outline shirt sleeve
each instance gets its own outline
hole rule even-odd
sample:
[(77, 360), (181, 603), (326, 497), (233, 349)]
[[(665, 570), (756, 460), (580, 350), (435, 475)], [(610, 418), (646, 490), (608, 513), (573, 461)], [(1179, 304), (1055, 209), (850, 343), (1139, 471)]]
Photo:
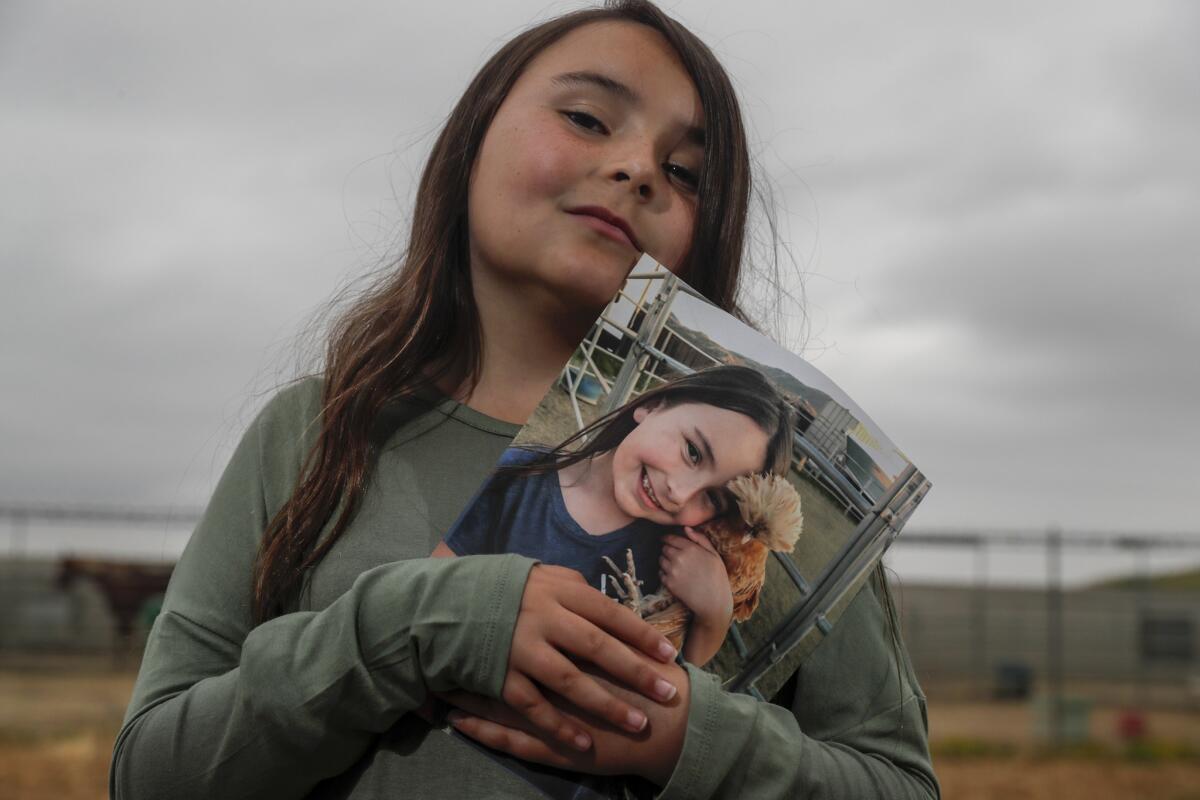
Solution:
[(902, 643), (893, 648), (884, 610), (877, 599), (874, 578), (861, 589), (829, 636), (800, 667), (792, 709), (723, 691), (714, 676), (688, 664), (691, 696), (684, 750), (660, 799), (724, 797), (786, 798), (922, 798), (941, 798), (929, 753), (926, 706)]
[(269, 403), (239, 445), (172, 576), (162, 610), (151, 631), (130, 705), (115, 745), (110, 774), (111, 798), (303, 797), (320, 780), (343, 772), (366, 750), (375, 735), (424, 702), (429, 692), (458, 686), (497, 698), (504, 679), (513, 626), (532, 560), (512, 555), (393, 562), (362, 573), (348, 592), (322, 611), (285, 614), (254, 628), (250, 611), (251, 571), (259, 540), (271, 510), (278, 508), (297, 477), (306, 446), (298, 432), (310, 430), (317, 402), (310, 391), (286, 390)]

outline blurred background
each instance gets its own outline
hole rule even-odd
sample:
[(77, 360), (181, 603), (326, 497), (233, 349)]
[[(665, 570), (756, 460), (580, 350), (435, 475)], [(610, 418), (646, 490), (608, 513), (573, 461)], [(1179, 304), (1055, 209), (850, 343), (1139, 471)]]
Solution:
[[(945, 797), (1200, 797), (1200, 530), (1196, 522), (1200, 324), (1200, 152), (1193, 146), (1200, 112), (1200, 7), (1190, 3), (787, 3), (678, 0), (663, 6), (714, 47), (739, 89), (765, 196), (779, 229), (785, 292), (775, 335), (839, 382), (935, 484), (888, 557), (909, 649), (930, 702), (930, 735)], [(103, 797), (108, 757), (164, 582), (239, 435), (275, 387), (318, 362), (320, 314), (339, 290), (388, 263), (402, 244), (416, 178), (440, 124), (474, 72), (514, 32), (578, 3), (471, 3), (422, 8), (392, 3), (171, 4), (7, 1), (0, 11), (0, 797)], [(751, 256), (760, 266), (770, 254), (770, 216), (758, 210)], [(752, 297), (772, 297), (761, 279)]]

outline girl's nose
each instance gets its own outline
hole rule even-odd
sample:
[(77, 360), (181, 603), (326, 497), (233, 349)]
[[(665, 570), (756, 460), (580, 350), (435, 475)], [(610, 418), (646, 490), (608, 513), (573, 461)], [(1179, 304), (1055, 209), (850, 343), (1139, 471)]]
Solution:
[(630, 144), (618, 153), (614, 154), (613, 161), (609, 169), (612, 180), (626, 185), (622, 187), (636, 192), (641, 199), (648, 200), (654, 196), (658, 173), (653, 151), (647, 144)]
[(683, 511), (694, 501), (699, 497), (703, 487), (702, 483), (691, 476), (685, 476), (672, 481), (668, 478), (668, 496), (674, 506), (678, 509), (676, 513)]
[(648, 179), (643, 179), (640, 173), (633, 169), (627, 170), (618, 170), (614, 177), (617, 182), (633, 182), (633, 190), (637, 192), (638, 196), (643, 199), (650, 199), (653, 195), (654, 191)]

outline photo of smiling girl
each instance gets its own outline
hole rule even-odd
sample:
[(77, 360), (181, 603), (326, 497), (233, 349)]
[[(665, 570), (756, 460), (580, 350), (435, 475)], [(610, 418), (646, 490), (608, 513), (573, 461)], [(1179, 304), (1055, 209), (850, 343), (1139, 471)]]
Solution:
[(645, 594), (668, 588), (695, 616), (682, 654), (688, 661), (703, 666), (719, 649), (729, 628), (732, 610), (731, 588), (722, 561), (706, 538), (692, 529), (727, 511), (733, 501), (724, 488), (733, 477), (762, 472), (785, 473), (790, 462), (793, 413), (779, 391), (755, 369), (739, 366), (718, 366), (688, 375), (647, 392), (583, 428), (556, 447), (513, 447), (506, 450), (496, 471), (433, 552), (433, 557), (512, 552), (578, 570), (590, 585), (601, 589), (605, 556), (622, 563), (630, 550)]

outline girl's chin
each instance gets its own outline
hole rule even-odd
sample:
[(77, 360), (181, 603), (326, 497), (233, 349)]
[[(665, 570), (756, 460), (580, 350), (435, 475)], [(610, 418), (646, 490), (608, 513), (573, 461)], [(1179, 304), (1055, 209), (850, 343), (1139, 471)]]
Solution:
[(598, 305), (597, 315), (613, 299), (635, 262), (626, 263), (612, 254), (594, 251), (576, 253), (566, 257), (566, 263), (558, 264), (555, 270), (556, 283), (562, 288), (580, 298), (585, 304)]
[(628, 498), (630, 497), (623, 498), (617, 495), (617, 505), (620, 511), (627, 516), (637, 518), (644, 516), (644, 511), (637, 502), (636, 497)]

